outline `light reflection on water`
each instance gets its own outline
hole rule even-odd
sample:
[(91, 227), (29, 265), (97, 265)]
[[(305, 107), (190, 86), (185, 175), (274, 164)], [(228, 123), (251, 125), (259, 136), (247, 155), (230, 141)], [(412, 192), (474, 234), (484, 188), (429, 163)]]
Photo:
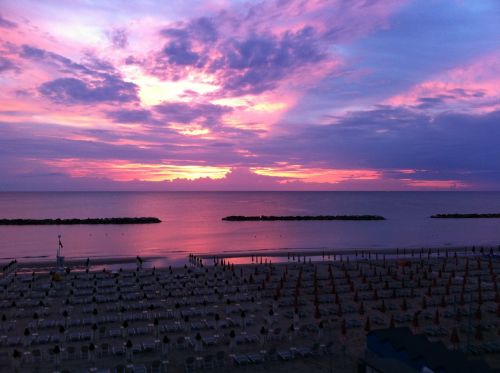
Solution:
[[(436, 220), (428, 218), (431, 214), (443, 212), (500, 212), (500, 193), (484, 193), (436, 192), (432, 193), (390, 192), (296, 192), (279, 193), (275, 192), (167, 193), (0, 193), (0, 218), (70, 218), (136, 216), (156, 216), (163, 220), (162, 224), (139, 225), (23, 226), (0, 226), (0, 258), (35, 256), (54, 256), (57, 245), (57, 235), (62, 234), (66, 257), (151, 256), (162, 256), (165, 263), (179, 263), (185, 261), (188, 253), (218, 253), (236, 251), (261, 251), (296, 248), (364, 248), (478, 245), (498, 245), (500, 241), (499, 219)], [(387, 221), (315, 221), (265, 222), (225, 222), (220, 219), (228, 215), (298, 215), (335, 214), (378, 214), (386, 217)]]

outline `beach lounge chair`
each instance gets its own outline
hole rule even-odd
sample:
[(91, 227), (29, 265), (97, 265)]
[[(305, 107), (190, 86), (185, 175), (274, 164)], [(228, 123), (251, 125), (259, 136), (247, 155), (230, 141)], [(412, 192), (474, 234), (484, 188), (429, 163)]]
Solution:
[(247, 356), (251, 363), (256, 364), (263, 363), (265, 359), (264, 360), (264, 356), (260, 353), (248, 353)]
[(205, 355), (203, 359), (203, 369), (208, 370), (213, 369), (215, 365), (214, 358), (214, 356), (212, 355)]
[(246, 365), (250, 363), (251, 362), (247, 355), (243, 354), (234, 354), (233, 356), (233, 360), (236, 365)]
[(218, 351), (216, 354), (215, 359), (215, 363), (216, 367), (223, 368), (225, 367), (225, 352), (223, 351)]
[(280, 350), (276, 352), (278, 353), (277, 354), (278, 358), (284, 361), (287, 361), (293, 359), (293, 355), (291, 351), (289, 350)]
[(147, 370), (145, 365), (141, 364), (136, 364), (138, 365), (133, 365), (132, 370), (133, 373), (147, 373)]
[(158, 360), (154, 360), (151, 364), (150, 373), (162, 373), (162, 366), (161, 361)]
[(191, 356), (185, 359), (185, 372), (188, 373), (194, 372), (196, 368), (195, 363), (195, 358)]

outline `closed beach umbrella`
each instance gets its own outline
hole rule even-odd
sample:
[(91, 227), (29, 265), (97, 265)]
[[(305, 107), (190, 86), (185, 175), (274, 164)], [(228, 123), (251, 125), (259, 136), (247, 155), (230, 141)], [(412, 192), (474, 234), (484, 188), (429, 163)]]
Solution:
[(95, 348), (96, 350), (94, 343), (90, 343), (89, 346), (88, 351), (89, 349), (89, 360), (92, 362), (94, 362), (95, 354)]
[(159, 322), (158, 318), (155, 318), (153, 322), (155, 335), (155, 338), (158, 338), (159, 336)]
[(317, 320), (321, 318), (321, 314), (320, 312), (319, 305), (317, 302), (315, 306), (315, 311), (314, 316), (316, 320), (317, 318)]
[(127, 320), (125, 320), (122, 325), (122, 329), (123, 335), (124, 337), (128, 336), (128, 330), (129, 324)]
[(394, 315), (391, 315), (390, 322), (390, 326), (388, 327), (392, 328), (395, 328), (395, 322)]
[(125, 345), (127, 353), (127, 360), (131, 362), (133, 359), (133, 344), (131, 340), (129, 338), (126, 343)]
[(34, 312), (32, 316), (34, 322), (33, 325), (34, 323), (34, 328), (35, 330), (38, 329), (38, 325), (39, 315), (37, 312)]
[(455, 349), (459, 349), (458, 348), (460, 342), (458, 333), (457, 328), (453, 328), (450, 339), (450, 341)]
[(323, 336), (324, 326), (324, 325), (323, 321), (320, 321), (318, 325), (318, 334), (317, 336), (319, 341)]
[(407, 302), (406, 298), (403, 298), (401, 305), (401, 309), (404, 311), (406, 311), (408, 308)]
[(425, 295), (422, 300), (422, 303), (421, 308), (425, 310), (427, 307), (427, 301)]
[(240, 315), (242, 322), (243, 330), (247, 329), (246, 328), (246, 322), (245, 320), (246, 314), (244, 310), (242, 310)]
[(201, 352), (203, 349), (202, 341), (202, 337), (201, 337), (200, 333), (197, 333), (195, 337), (196, 343), (195, 351), (197, 352)]
[(412, 320), (412, 325), (415, 331), (417, 331), (419, 327), (419, 325), (418, 312), (415, 312)]
[(59, 333), (61, 337), (61, 340), (64, 341), (66, 340), (66, 331), (65, 327), (61, 325), (59, 328)]
[(371, 328), (371, 324), (369, 314), (366, 319), (365, 326), (364, 328), (365, 332), (370, 332)]
[(215, 322), (215, 327), (217, 331), (219, 328), (220, 315), (217, 313), (216, 312), (214, 316)]
[(91, 340), (94, 341), (95, 339), (95, 334), (98, 328), (97, 324), (95, 323), (94, 323), (91, 328), (92, 329)]
[(230, 350), (233, 350), (235, 346), (235, 340), (236, 334), (234, 330), (231, 330), (230, 334), (229, 332), (230, 342), (230, 347), (229, 345)]
[(478, 306), (477, 311), (476, 309), (475, 316), (476, 320), (480, 321), (482, 318), (481, 306)]
[(15, 348), (12, 355), (13, 361), (12, 359), (13, 368), (15, 372), (18, 372), (19, 370), (21, 355), (20, 351), (19, 351), (16, 349)]
[(433, 322), (435, 325), (439, 325), (440, 323), (440, 316), (439, 311), (440, 310), (436, 309), (434, 317)]
[(295, 328), (293, 322), (288, 329), (289, 337), (289, 341), (292, 341), (295, 333)]
[(363, 301), (361, 301), (359, 306), (359, 310), (358, 311), (360, 315), (364, 315), (365, 311), (364, 305)]
[(274, 312), (272, 308), (270, 308), (268, 312), (269, 317), (268, 318), (268, 322), (270, 326), (273, 323), (274, 319)]
[(60, 353), (61, 351), (59, 346), (57, 344), (53, 349), (54, 357), (54, 361), (56, 366), (59, 366), (60, 362)]
[(262, 326), (260, 330), (261, 338), (261, 343), (262, 345), (265, 343), (267, 332), (267, 328), (266, 330), (265, 326)]
[(66, 310), (64, 310), (62, 314), (65, 320), (65, 326), (67, 329), (67, 320), (69, 316), (69, 312)]
[(170, 340), (166, 334), (163, 338), (162, 343), (162, 352), (164, 355), (168, 353), (169, 349)]
[(300, 318), (298, 308), (297, 306), (294, 310), (293, 318), (293, 322), (295, 326), (298, 326)]
[(386, 312), (386, 307), (385, 302), (382, 298), (380, 309), (381, 312), (384, 313)]
[(481, 341), (483, 340), (483, 336), (482, 327), (483, 326), (479, 325), (476, 328), (475, 339), (479, 341)]
[(31, 343), (31, 341), (30, 337), (31, 333), (29, 329), (27, 328), (25, 328), (24, 333), (24, 347), (28, 347)]

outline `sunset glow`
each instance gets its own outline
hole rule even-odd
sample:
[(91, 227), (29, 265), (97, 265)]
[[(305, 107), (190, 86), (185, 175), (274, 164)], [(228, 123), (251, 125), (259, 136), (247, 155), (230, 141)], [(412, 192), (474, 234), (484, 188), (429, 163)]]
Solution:
[(168, 180), (182, 179), (193, 180), (200, 178), (222, 179), (229, 172), (230, 168), (192, 165), (171, 165), (167, 163), (163, 164), (151, 164), (129, 163), (121, 160), (117, 160), (109, 162), (93, 161), (83, 161), (76, 159), (64, 159), (56, 161), (49, 161), (45, 163), (50, 166), (61, 169), (70, 169), (70, 176), (79, 178), (92, 176), (95, 177), (104, 177), (119, 182), (135, 180), (156, 182)]
[(30, 190), (35, 184), (46, 190), (73, 189), (126, 188), (180, 190), (186, 187), (215, 190), (247, 189), (252, 190), (457, 190), (494, 190), (500, 188), (500, 51), (499, 46), (500, 4), (493, 0), (479, 2), (398, 0), (378, 1), (275, 1), (252, 3), (233, 1), (131, 3), (113, 0), (97, 5), (82, 1), (63, 2), (23, 0), (0, 5), (0, 190)]
[[(304, 182), (315, 183), (337, 183), (348, 180), (372, 180), (381, 178), (381, 172), (370, 170), (355, 170), (333, 169), (324, 169), (316, 168), (306, 169), (299, 165), (284, 165), (283, 167), (273, 168), (252, 169), (252, 171), (259, 175), (272, 176), (284, 178), (291, 180), (298, 179)], [(281, 182), (287, 182), (285, 180)]]

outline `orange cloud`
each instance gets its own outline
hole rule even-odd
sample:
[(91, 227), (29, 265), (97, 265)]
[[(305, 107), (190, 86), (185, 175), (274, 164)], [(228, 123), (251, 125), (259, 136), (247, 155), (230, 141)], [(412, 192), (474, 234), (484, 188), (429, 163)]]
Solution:
[(133, 181), (133, 180), (154, 182), (163, 181), (169, 181), (177, 179), (195, 180), (201, 178), (219, 179), (224, 178), (231, 168), (225, 167), (194, 165), (175, 165), (167, 163), (133, 163), (122, 160), (105, 161), (95, 160), (82, 160), (74, 158), (66, 158), (57, 160), (43, 161), (44, 164), (60, 169), (72, 177), (88, 177), (105, 178), (116, 181)]
[(382, 173), (376, 170), (356, 169), (342, 169), (320, 168), (307, 168), (300, 165), (288, 164), (284, 162), (283, 165), (275, 167), (251, 168), (252, 171), (260, 175), (287, 178), (281, 182), (286, 183), (290, 181), (300, 180), (305, 183), (338, 183), (351, 180), (376, 180), (382, 178)]

